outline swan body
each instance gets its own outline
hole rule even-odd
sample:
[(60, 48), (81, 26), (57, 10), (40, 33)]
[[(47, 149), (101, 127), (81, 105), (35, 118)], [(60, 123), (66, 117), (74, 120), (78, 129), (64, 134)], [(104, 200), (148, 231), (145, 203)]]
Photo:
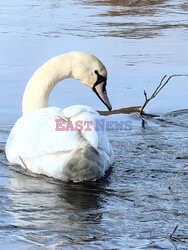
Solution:
[[(23, 98), (22, 106), (23, 114), (14, 125), (8, 138), (6, 145), (6, 157), (10, 163), (19, 165), (26, 169), (38, 174), (42, 174), (65, 181), (71, 181), (78, 182), (88, 180), (95, 180), (103, 176), (105, 172), (113, 162), (113, 151), (111, 146), (104, 131), (95, 129), (95, 121), (100, 118), (99, 114), (90, 107), (81, 105), (72, 106), (64, 109), (53, 107), (48, 107), (48, 98), (51, 91), (57, 82), (69, 77), (73, 77), (94, 90), (94, 91), (107, 107), (111, 108), (106, 92), (106, 69), (98, 59), (92, 55), (81, 52), (72, 52), (54, 58), (50, 60), (37, 70), (28, 82)], [(84, 123), (90, 122), (90, 128), (74, 129), (71, 127), (65, 131), (57, 130), (57, 122), (62, 121), (66, 127), (67, 124), (76, 124), (77, 121)]]

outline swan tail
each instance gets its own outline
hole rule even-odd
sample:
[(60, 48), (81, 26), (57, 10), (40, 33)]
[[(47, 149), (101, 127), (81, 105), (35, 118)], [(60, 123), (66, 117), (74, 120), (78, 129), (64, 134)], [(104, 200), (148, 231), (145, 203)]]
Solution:
[(79, 182), (89, 180), (95, 180), (104, 176), (105, 170), (106, 170), (105, 161), (102, 160), (100, 154), (97, 150), (97, 149), (93, 147), (80, 131), (78, 131), (77, 142), (78, 142), (76, 150), (73, 153), (70, 160), (69, 160), (65, 166), (62, 171), (62, 174), (67, 181)]

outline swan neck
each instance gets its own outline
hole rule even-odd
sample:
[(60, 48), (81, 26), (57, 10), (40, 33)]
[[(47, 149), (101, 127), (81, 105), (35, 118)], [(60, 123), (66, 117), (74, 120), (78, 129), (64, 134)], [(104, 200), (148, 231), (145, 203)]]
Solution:
[(28, 82), (23, 96), (22, 106), (22, 110), (23, 114), (30, 112), (37, 109), (48, 107), (48, 102), (49, 96), (52, 90), (57, 83), (65, 79), (65, 78), (69, 78), (72, 77), (71, 63), (69, 57), (65, 54), (60, 56), (55, 57), (48, 61), (39, 68), (33, 75)]

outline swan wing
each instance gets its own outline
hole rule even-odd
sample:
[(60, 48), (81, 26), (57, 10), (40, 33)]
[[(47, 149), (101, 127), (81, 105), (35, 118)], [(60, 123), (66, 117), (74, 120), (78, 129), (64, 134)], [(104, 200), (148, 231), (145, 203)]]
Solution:
[[(94, 126), (95, 120), (99, 118), (99, 116), (91, 107), (77, 105), (69, 107), (63, 110), (53, 107), (36, 110), (26, 114), (18, 120), (12, 129), (6, 144), (6, 154), (7, 158), (11, 163), (20, 165), (36, 173), (43, 174), (61, 179), (71, 179), (81, 181), (84, 179), (93, 179), (96, 175), (101, 176), (111, 163), (112, 159), (112, 153), (111, 146), (108, 141), (104, 131), (97, 131)], [(65, 128), (67, 125), (67, 121), (72, 123), (74, 129), (69, 125), (70, 130), (65, 131), (57, 130), (57, 121), (61, 120), (65, 121)], [(86, 121), (86, 129), (83, 125), (83, 130), (75, 130), (75, 124), (78, 120), (82, 126)], [(70, 171), (70, 166), (76, 165), (71, 162), (74, 161), (80, 163), (76, 169)], [(82, 174), (77, 179), (79, 169), (82, 169)], [(63, 168), (65, 173), (62, 174)], [(101, 169), (100, 175), (98, 170)], [(88, 121), (90, 126), (88, 127)]]

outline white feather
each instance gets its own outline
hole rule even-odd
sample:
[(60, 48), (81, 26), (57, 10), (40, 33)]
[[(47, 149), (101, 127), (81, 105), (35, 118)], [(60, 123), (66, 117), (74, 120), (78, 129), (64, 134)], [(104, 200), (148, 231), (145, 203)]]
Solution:
[[(112, 148), (106, 136), (105, 131), (97, 131), (94, 125), (96, 119), (99, 119), (99, 114), (90, 107), (80, 105), (68, 107), (63, 110), (53, 107), (45, 107), (48, 100), (48, 96), (52, 88), (52, 83), (55, 85), (57, 81), (53, 81), (56, 77), (48, 75), (48, 80), (45, 85), (44, 79), (40, 85), (39, 79), (43, 79), (44, 70), (53, 64), (51, 59), (50, 63), (46, 63), (47, 67), (44, 65), (36, 72), (29, 82), (24, 95), (23, 106), (24, 114), (15, 124), (11, 131), (6, 144), (6, 155), (9, 162), (13, 164), (17, 164), (35, 173), (42, 174), (62, 180), (66, 181), (71, 180), (77, 182), (87, 180), (92, 180), (102, 177), (113, 161), (113, 153)], [(75, 129), (75, 121), (89, 122), (93, 123), (91, 131), (87, 131), (84, 126), (81, 131), (56, 131), (56, 119), (65, 119), (65, 128), (68, 121), (72, 123)], [(66, 66), (67, 75), (69, 76), (72, 69), (68, 70), (68, 66)], [(53, 63), (57, 64), (57, 60), (53, 59)], [(38, 99), (38, 104), (36, 103)]]

